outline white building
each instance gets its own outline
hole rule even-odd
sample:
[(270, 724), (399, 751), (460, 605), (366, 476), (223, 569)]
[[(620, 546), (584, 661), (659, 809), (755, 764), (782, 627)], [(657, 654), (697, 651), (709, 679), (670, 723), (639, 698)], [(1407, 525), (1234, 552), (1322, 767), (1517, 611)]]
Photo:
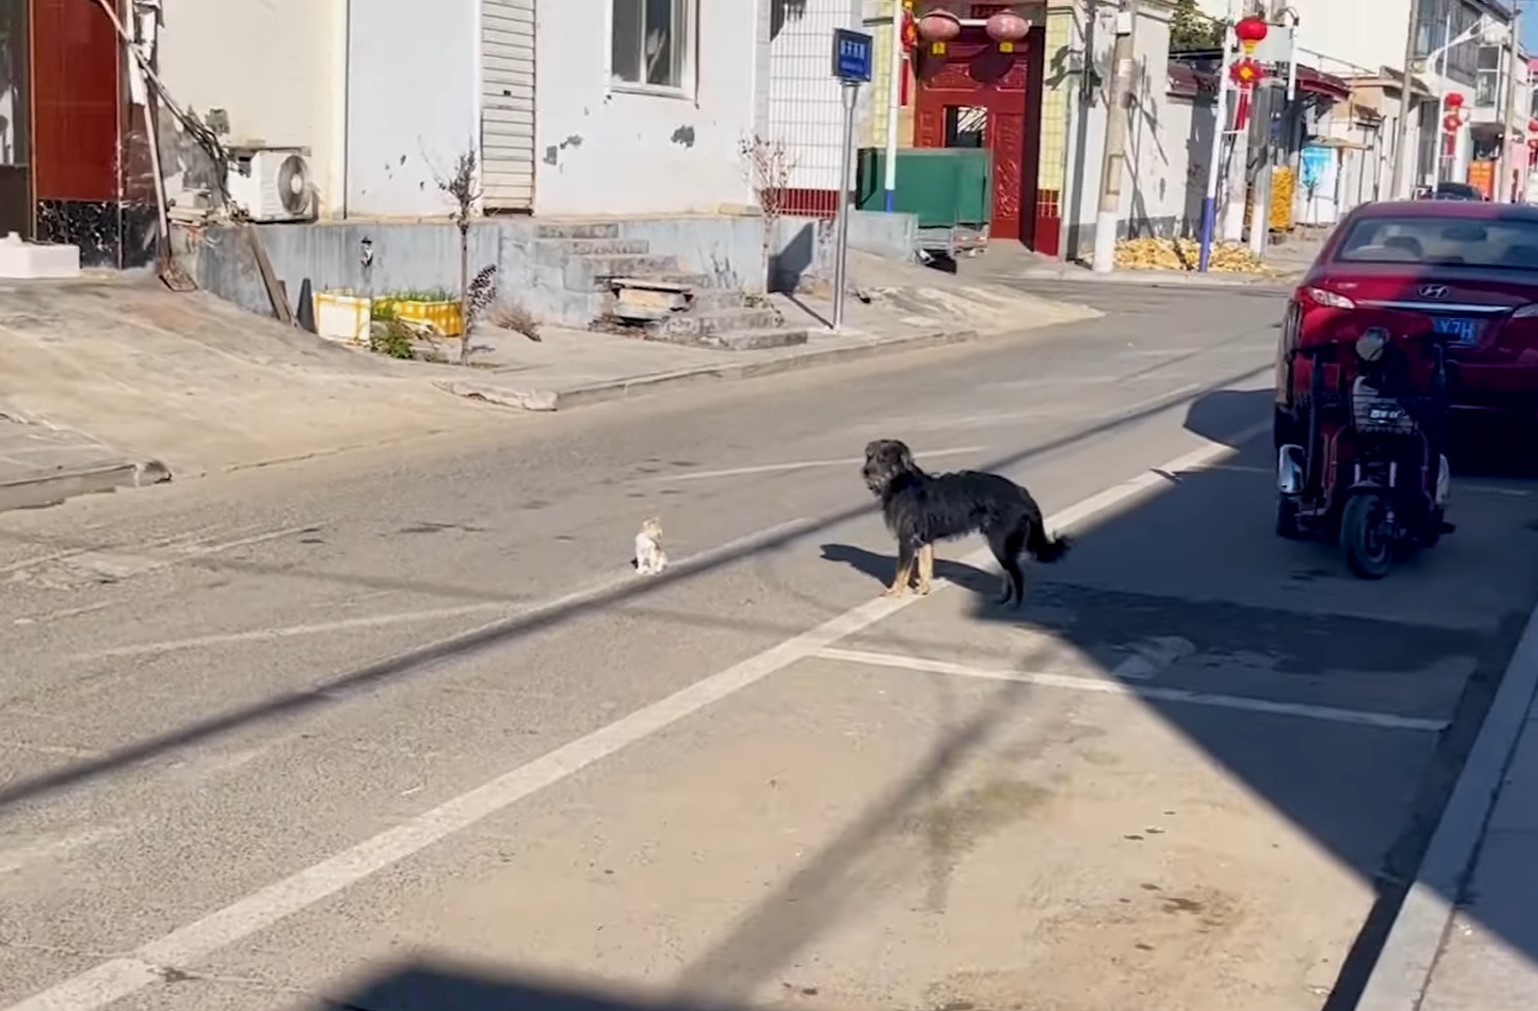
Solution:
[(305, 148), (322, 217), (436, 218), (453, 207), (441, 189), (462, 153), (474, 150), (480, 162), (484, 209), (488, 212), (608, 215), (713, 213), (752, 204), (752, 192), (739, 149), (766, 114), (769, 18), (777, 0), (458, 0), (264, 0), (260, 3), (209, 3), (202, 0), (165, 0), (157, 57), (162, 77), (177, 103), (229, 123), (227, 143)]
[(738, 146), (752, 135), (760, 111), (758, 90), (762, 73), (762, 30), (768, 4), (752, 0), (541, 0), (538, 15), (535, 117), (536, 181), (533, 211), (542, 215), (609, 215), (711, 213), (750, 206), (753, 193)]

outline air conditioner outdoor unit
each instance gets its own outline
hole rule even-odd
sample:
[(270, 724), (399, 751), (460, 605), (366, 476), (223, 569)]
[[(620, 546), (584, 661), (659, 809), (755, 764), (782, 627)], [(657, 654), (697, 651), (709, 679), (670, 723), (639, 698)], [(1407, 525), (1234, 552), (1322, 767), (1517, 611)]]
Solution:
[(252, 221), (261, 222), (306, 221), (315, 219), (317, 201), (305, 149), (293, 147), (229, 148), (230, 168), (227, 185), (231, 201), (245, 211)]

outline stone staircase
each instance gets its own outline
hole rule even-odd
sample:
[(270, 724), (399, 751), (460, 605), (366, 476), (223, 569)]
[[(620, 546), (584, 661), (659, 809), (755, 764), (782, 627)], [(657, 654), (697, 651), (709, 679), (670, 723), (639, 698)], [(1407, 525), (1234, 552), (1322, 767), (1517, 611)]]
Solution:
[(723, 286), (709, 275), (684, 273), (676, 256), (652, 254), (647, 241), (621, 238), (618, 223), (539, 223), (532, 249), (536, 265), (546, 283), (559, 283), (563, 293), (561, 304), (571, 311), (587, 316), (586, 323), (600, 322), (651, 340), (724, 350), (751, 350), (805, 344), (808, 331), (786, 327), (780, 313), (763, 296)]

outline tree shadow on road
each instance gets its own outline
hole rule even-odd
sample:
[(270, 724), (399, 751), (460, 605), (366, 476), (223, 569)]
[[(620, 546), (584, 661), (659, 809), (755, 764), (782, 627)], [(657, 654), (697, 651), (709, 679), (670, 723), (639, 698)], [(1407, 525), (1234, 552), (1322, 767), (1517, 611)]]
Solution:
[(743, 1011), (736, 1006), (655, 999), (622, 993), (618, 987), (558, 980), (545, 976), (439, 960), (419, 960), (378, 971), (343, 993), (299, 1005), (291, 1011)]

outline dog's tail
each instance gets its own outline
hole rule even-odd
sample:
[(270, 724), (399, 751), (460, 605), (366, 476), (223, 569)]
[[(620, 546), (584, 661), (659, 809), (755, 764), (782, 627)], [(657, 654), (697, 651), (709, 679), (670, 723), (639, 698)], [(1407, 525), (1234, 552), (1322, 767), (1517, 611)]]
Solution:
[(1026, 544), (1026, 550), (1036, 561), (1046, 564), (1055, 563), (1065, 556), (1071, 545), (1068, 537), (1061, 535), (1054, 537), (1049, 537), (1046, 532), (1044, 523), (1038, 520), (1032, 523)]

